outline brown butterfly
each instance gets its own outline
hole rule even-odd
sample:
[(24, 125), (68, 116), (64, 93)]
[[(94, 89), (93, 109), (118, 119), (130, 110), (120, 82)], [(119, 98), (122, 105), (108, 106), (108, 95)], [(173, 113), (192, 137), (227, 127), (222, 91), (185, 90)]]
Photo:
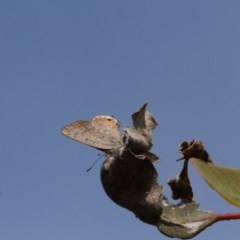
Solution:
[(114, 118), (110, 116), (99, 115), (94, 117), (91, 121), (81, 120), (77, 121), (65, 126), (61, 131), (62, 134), (74, 140), (98, 149), (104, 151), (112, 150), (120, 148), (123, 144), (124, 140), (123, 141), (124, 136), (119, 132), (120, 125), (118, 121)]

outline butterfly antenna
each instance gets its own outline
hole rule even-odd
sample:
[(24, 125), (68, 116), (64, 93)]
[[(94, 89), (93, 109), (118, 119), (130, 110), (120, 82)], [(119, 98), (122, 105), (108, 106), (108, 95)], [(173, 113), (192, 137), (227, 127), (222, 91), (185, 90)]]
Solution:
[(88, 172), (93, 168), (100, 158), (102, 158), (104, 154), (99, 154), (99, 156), (94, 162), (86, 171), (87, 172)]
[(184, 156), (176, 160), (177, 161), (185, 160), (186, 158)]

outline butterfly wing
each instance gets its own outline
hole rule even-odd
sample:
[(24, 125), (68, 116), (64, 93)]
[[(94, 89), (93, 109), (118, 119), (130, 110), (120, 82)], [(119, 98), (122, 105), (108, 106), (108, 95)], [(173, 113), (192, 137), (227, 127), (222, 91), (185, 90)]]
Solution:
[(65, 126), (62, 130), (62, 134), (74, 140), (90, 146), (98, 149), (103, 151), (117, 148), (122, 145), (122, 139), (121, 135), (119, 131), (119, 125), (117, 125), (118, 122), (114, 118), (106, 116), (96, 116), (91, 122), (83, 120), (77, 121)]
[(80, 120), (75, 122), (74, 122), (63, 127), (63, 128), (61, 131), (62, 134), (71, 139), (88, 145), (93, 146), (95, 142), (93, 138), (90, 136), (89, 132), (90, 132), (92, 127), (90, 121)]

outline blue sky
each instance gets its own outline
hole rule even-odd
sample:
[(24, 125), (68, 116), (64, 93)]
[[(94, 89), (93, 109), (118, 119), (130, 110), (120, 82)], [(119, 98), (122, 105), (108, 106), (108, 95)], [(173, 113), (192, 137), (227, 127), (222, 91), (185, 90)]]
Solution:
[[(60, 134), (60, 130), (64, 125), (79, 119), (90, 119), (96, 115), (113, 115), (120, 121), (122, 127), (131, 124), (131, 113), (135, 112), (144, 102), (149, 101), (149, 109), (158, 121), (159, 125), (155, 131), (153, 151), (163, 160), (155, 165), (159, 173), (159, 182), (165, 186), (167, 197), (171, 194), (165, 181), (175, 176), (182, 165), (174, 161), (179, 157), (178, 146), (183, 140), (201, 139), (216, 164), (240, 168), (239, 158), (240, 114), (239, 110), (240, 94), (240, 28), (239, 1), (124, 1), (72, 1), (9, 1), (3, 0), (0, 4), (0, 107), (1, 111), (0, 196), (0, 239), (9, 240), (21, 240), (32, 239), (36, 240), (115, 239), (168, 239), (155, 228), (141, 222), (130, 212), (114, 204), (105, 194), (100, 182), (99, 173), (102, 160), (87, 174), (86, 170), (98, 156), (99, 151), (70, 140)], [(190, 174), (195, 194), (195, 199), (199, 201), (202, 209), (218, 212), (240, 211), (226, 202), (207, 186), (190, 166)], [(239, 221), (216, 223), (194, 239), (235, 239), (239, 231)]]

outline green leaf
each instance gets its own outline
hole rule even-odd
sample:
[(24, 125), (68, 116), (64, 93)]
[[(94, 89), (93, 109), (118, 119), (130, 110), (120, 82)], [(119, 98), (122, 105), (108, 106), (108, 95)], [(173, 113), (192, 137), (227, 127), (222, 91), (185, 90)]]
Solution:
[(158, 229), (165, 235), (173, 238), (188, 239), (192, 238), (209, 226), (217, 221), (215, 217), (214, 213), (201, 210), (198, 207), (198, 203), (194, 201), (187, 203), (182, 203), (178, 205), (169, 205), (163, 206), (163, 211), (158, 225)]
[(235, 206), (240, 207), (240, 169), (235, 168), (231, 168), (220, 166), (210, 163), (208, 163), (196, 158), (192, 158), (191, 161), (193, 165), (202, 178), (209, 184), (211, 188), (212, 188), (226, 200), (226, 201)]

